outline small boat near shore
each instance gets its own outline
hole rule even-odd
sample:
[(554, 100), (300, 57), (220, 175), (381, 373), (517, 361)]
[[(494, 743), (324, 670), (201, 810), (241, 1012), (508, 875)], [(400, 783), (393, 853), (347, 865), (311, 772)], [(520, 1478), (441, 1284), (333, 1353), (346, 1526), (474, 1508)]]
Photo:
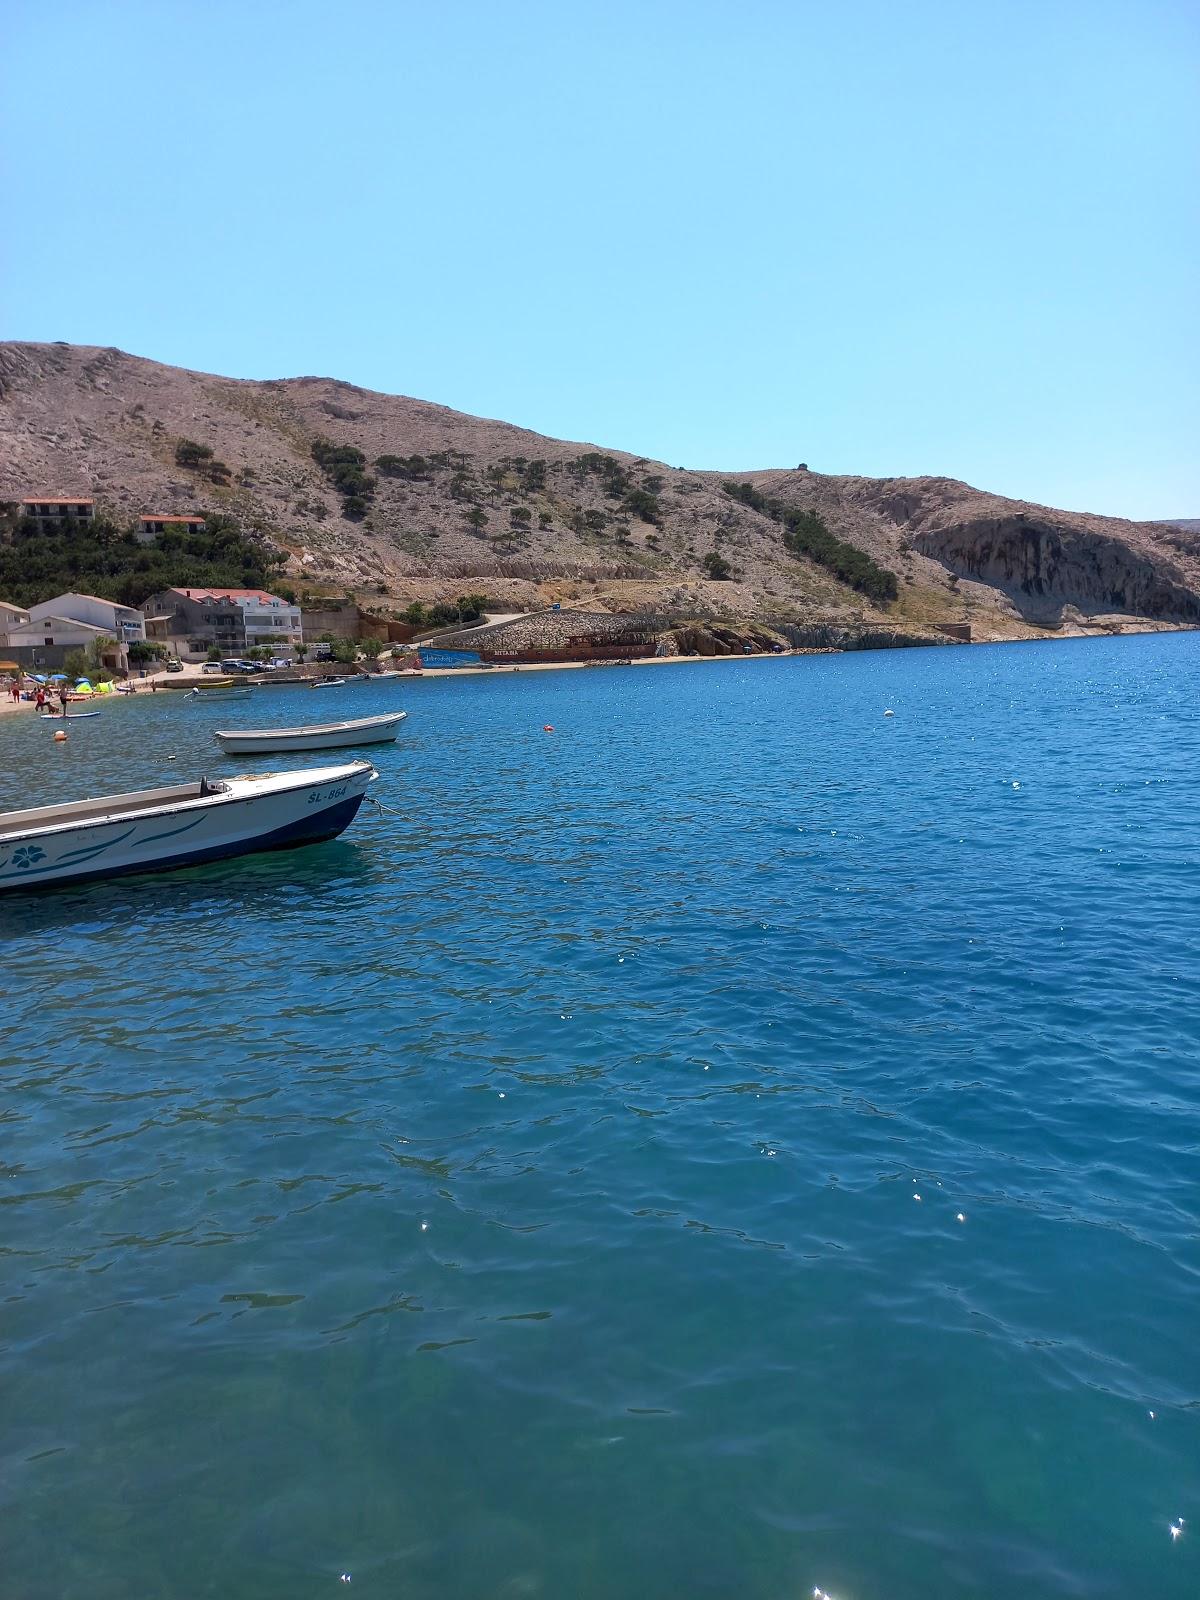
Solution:
[(324, 689), (343, 686), (350, 680), (344, 677), (329, 677), (312, 681), (310, 686), (314, 689)]
[(250, 686), (208, 689), (196, 687), (189, 691), (188, 697), (204, 700), (222, 700), (249, 697), (251, 693)]
[(310, 725), (287, 728), (216, 731), (213, 736), (227, 754), (270, 754), (288, 751), (313, 751), (395, 741), (401, 723), (408, 714), (402, 711), (393, 713), (320, 725)]
[(249, 853), (314, 843), (338, 836), (354, 818), (377, 771), (365, 760), (347, 764), (191, 783), (0, 814), (0, 892), (177, 868)]

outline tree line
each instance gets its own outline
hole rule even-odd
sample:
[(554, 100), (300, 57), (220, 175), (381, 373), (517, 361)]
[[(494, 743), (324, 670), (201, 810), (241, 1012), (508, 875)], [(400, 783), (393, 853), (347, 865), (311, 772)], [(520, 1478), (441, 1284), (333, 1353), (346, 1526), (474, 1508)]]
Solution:
[(0, 533), (0, 598), (27, 607), (66, 592), (83, 592), (137, 608), (151, 594), (170, 587), (266, 588), (290, 600), (293, 592), (278, 579), (286, 557), (247, 537), (233, 518), (210, 512), (203, 532), (184, 525), (168, 525), (162, 533), (143, 543), (132, 530), (102, 516), (84, 525), (70, 518), (44, 530), (35, 519), (22, 518), (9, 522), (6, 538)]
[(750, 483), (725, 481), (722, 490), (733, 499), (767, 516), (783, 526), (783, 544), (792, 554), (811, 558), (841, 581), (880, 605), (893, 601), (899, 596), (896, 576), (876, 562), (870, 555), (833, 534), (818, 512), (790, 506), (776, 498), (764, 495)]

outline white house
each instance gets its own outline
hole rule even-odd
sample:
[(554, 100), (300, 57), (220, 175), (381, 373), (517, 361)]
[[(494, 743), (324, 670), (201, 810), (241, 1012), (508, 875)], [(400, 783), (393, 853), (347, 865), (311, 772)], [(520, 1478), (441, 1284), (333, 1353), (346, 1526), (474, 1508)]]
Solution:
[(28, 613), (31, 622), (46, 618), (67, 619), (87, 624), (96, 629), (105, 631), (122, 644), (147, 638), (143, 614), (133, 608), (94, 596), (78, 593), (65, 593), (30, 607)]
[(0, 600), (0, 643), (3, 643), (8, 629), (29, 620), (29, 614), (28, 610)]
[(22, 666), (31, 669), (60, 669), (70, 651), (86, 649), (96, 641), (117, 639), (102, 651), (103, 664), (113, 671), (128, 670), (127, 646), (108, 627), (99, 627), (77, 619), (45, 614), (6, 627), (4, 633), (4, 650)]

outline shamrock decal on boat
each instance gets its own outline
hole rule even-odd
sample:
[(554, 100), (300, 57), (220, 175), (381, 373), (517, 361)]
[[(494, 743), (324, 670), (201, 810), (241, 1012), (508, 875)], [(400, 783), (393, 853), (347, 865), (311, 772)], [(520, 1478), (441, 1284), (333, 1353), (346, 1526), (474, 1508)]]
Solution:
[(27, 869), (45, 858), (45, 852), (38, 846), (25, 846), (17, 849), (13, 854), (12, 863), (16, 868)]

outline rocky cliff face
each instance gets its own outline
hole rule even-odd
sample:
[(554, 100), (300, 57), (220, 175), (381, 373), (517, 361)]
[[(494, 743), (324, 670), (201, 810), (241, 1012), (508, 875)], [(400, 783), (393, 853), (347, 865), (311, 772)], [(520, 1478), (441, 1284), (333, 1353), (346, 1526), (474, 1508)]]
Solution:
[[(227, 512), (285, 549), (301, 588), (363, 596), (376, 608), (484, 591), (512, 611), (602, 594), (618, 611), (858, 626), (871, 625), (872, 606), (819, 563), (787, 553), (777, 523), (723, 493), (728, 476), (820, 514), (835, 536), (865, 551), (897, 577), (900, 595), (879, 621), (917, 636), (937, 624), (970, 621), (975, 637), (1015, 637), (1069, 614), (1200, 620), (1200, 541), (1191, 531), (1054, 510), (995, 497), (948, 478), (872, 479), (800, 471), (721, 474), (678, 469), (624, 452), (559, 440), (402, 396), (377, 394), (326, 377), (245, 382), (169, 367), (109, 348), (15, 343), (0, 345), (0, 501), (32, 494), (93, 494), (102, 510), (126, 522), (143, 512)], [(320, 438), (361, 452), (374, 486), (356, 508), (312, 455)], [(212, 468), (179, 464), (180, 443), (191, 440), (212, 452)], [(731, 581), (712, 581), (704, 564), (717, 554), (732, 570)]]
[(1123, 541), (1018, 513), (1008, 516), (980, 518), (915, 534), (913, 545), (962, 577), (984, 582), (1006, 593), (1027, 619), (1055, 621), (1068, 605), (1081, 612), (1138, 616), (1189, 623), (1200, 621), (1200, 594), (1188, 587), (1184, 574), (1161, 556), (1133, 549)]

